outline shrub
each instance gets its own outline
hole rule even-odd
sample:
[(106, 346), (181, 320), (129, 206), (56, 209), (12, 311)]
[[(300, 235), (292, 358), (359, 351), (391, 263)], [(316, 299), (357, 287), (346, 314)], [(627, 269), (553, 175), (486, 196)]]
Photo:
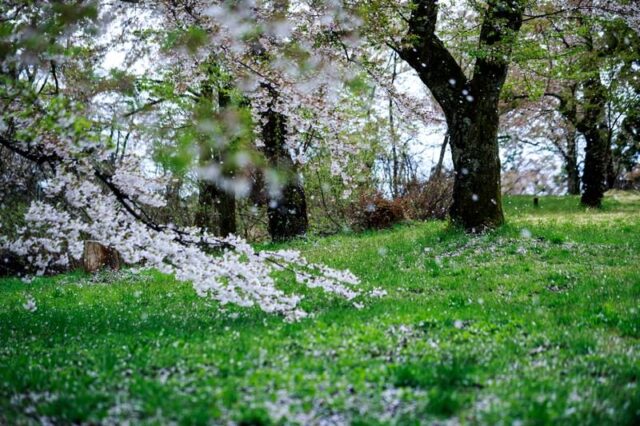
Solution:
[(352, 227), (358, 230), (381, 229), (389, 228), (396, 224), (408, 219), (421, 221), (432, 219), (446, 220), (453, 198), (453, 179), (451, 175), (442, 175), (430, 178), (427, 182), (415, 180), (410, 182), (406, 185), (406, 193), (401, 197), (390, 200), (386, 198), (379, 192), (362, 194), (349, 211), (349, 217), (352, 223)]
[(378, 229), (382, 229), (389, 228), (405, 219), (402, 199), (391, 200), (385, 199), (379, 192), (372, 194), (365, 194), (361, 195), (358, 201), (351, 210), (350, 214), (354, 228), (361, 230)]
[(402, 198), (405, 214), (411, 220), (445, 219), (453, 200), (453, 178), (449, 175), (432, 176), (428, 181), (424, 182), (414, 180), (407, 185), (407, 192)]

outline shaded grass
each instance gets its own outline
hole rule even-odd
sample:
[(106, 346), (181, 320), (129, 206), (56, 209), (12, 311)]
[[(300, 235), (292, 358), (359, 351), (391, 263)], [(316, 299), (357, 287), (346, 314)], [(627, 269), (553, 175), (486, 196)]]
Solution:
[[(197, 424), (233, 422), (244, 424), (309, 424), (330, 420), (337, 424), (420, 424), (454, 418), (464, 423), (587, 424), (636, 424), (640, 419), (640, 305), (640, 199), (635, 195), (616, 194), (607, 198), (603, 211), (583, 210), (574, 197), (544, 197), (536, 210), (528, 196), (505, 199), (509, 225), (482, 237), (469, 237), (439, 222), (403, 225), (392, 230), (297, 241), (286, 246), (299, 249), (311, 260), (339, 268), (349, 268), (362, 279), (364, 289), (383, 287), (389, 294), (382, 299), (367, 299), (363, 310), (313, 291), (306, 292), (304, 307), (316, 317), (292, 325), (255, 310), (224, 308), (196, 296), (189, 286), (157, 273), (131, 274), (69, 275), (39, 279), (28, 285), (14, 279), (0, 280), (0, 423), (19, 424), (40, 422), (43, 417), (59, 423), (111, 423), (132, 422)], [(37, 301), (37, 312), (27, 312), (22, 306), (29, 294)]]

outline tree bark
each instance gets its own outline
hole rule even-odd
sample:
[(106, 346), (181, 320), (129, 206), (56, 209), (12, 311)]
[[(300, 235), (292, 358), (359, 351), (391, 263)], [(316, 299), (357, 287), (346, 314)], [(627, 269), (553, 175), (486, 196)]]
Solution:
[[(198, 202), (199, 206), (195, 219), (195, 225), (200, 228), (205, 229), (217, 235), (225, 237), (231, 234), (235, 234), (237, 230), (236, 223), (236, 203), (235, 196), (222, 188), (215, 182), (202, 180), (199, 185), (199, 198)], [(205, 155), (201, 158), (209, 158), (211, 159), (200, 163), (203, 164), (220, 163), (219, 156)]]
[(430, 90), (445, 113), (449, 134), (455, 174), (453, 203), (449, 214), (453, 222), (472, 232), (478, 232), (501, 225), (504, 221), (501, 198), (499, 150), (497, 136), (499, 123), (498, 104), (501, 91), (506, 78), (513, 39), (521, 27), (523, 10), (522, 2), (518, 0), (490, 0), (485, 11), (479, 39), (479, 46), (482, 53), (476, 61), (472, 79), (468, 80), (462, 69), (435, 33), (438, 10), (437, 0), (414, 0), (407, 35), (403, 41), (404, 45), (399, 51), (400, 57), (415, 69), (421, 79)]
[(268, 110), (263, 112), (262, 138), (265, 146), (264, 152), (270, 169), (275, 172), (280, 180), (279, 188), (268, 188), (268, 205), (267, 209), (269, 233), (273, 241), (286, 241), (306, 234), (308, 226), (307, 208), (305, 192), (296, 167), (288, 151), (286, 144), (286, 116), (278, 112), (271, 106)]
[(564, 161), (564, 165), (567, 175), (567, 192), (571, 195), (580, 195), (580, 176), (578, 167), (577, 142), (577, 129), (579, 124), (577, 107), (578, 103), (577, 96), (578, 84), (575, 83), (568, 86), (560, 93), (548, 93), (546, 94), (559, 100), (558, 110), (564, 118), (567, 124), (567, 128), (566, 149), (561, 148), (563, 147), (558, 142), (557, 146), (563, 157)]
[(572, 131), (567, 139), (567, 145), (565, 163), (565, 167), (567, 175), (567, 192), (571, 195), (580, 195), (580, 178), (577, 157), (577, 144), (575, 131)]
[[(500, 179), (500, 162), (498, 149), (497, 136), (499, 123), (497, 116), (485, 119), (465, 117), (460, 120), (454, 120), (449, 126), (454, 167), (455, 172), (453, 202), (450, 212), (452, 220), (473, 232), (480, 232), (488, 228), (494, 228), (502, 224), (504, 220)], [(479, 109), (478, 113), (482, 116), (483, 111)]]
[(607, 133), (608, 133), (607, 141), (607, 145), (606, 176), (606, 189), (609, 190), (615, 188), (618, 177), (614, 163), (612, 146), (612, 142), (611, 129), (609, 129)]
[[(224, 237), (237, 232), (236, 213), (236, 203), (235, 194), (227, 189), (219, 188), (215, 202), (219, 220), (219, 234)], [(228, 157), (230, 153), (222, 151), (218, 155), (217, 161), (222, 169), (222, 175), (224, 179), (231, 180), (235, 178), (235, 166), (226, 163), (230, 163), (223, 157)], [(218, 89), (218, 102), (221, 113), (225, 109), (230, 107), (231, 103), (231, 99), (229, 95), (230, 87), (222, 87)], [(224, 117), (224, 114), (219, 114)]]
[(434, 170), (433, 175), (436, 179), (440, 178), (440, 176), (442, 172), (444, 160), (446, 149), (449, 143), (449, 133), (447, 133), (444, 138), (440, 151), (438, 161), (436, 165)]
[[(395, 125), (393, 105), (393, 98), (389, 96), (388, 103), (389, 129), (391, 146), (392, 162), (391, 179), (390, 186), (392, 199), (398, 198), (400, 195), (400, 164), (398, 152), (398, 136)], [(397, 54), (393, 52), (392, 62), (393, 66), (392, 69), (391, 84), (394, 84), (397, 76)]]
[(580, 195), (580, 177), (578, 169), (577, 164), (572, 161), (568, 161), (566, 165), (567, 177), (567, 193), (570, 195)]
[(606, 187), (608, 148), (607, 128), (605, 120), (605, 102), (606, 98), (605, 89), (600, 80), (599, 76), (594, 76), (586, 81), (583, 88), (584, 92), (584, 117), (579, 121), (578, 130), (584, 135), (586, 142), (584, 168), (582, 180), (584, 191), (581, 198), (581, 203), (588, 207), (600, 207)]
[[(236, 218), (236, 204), (235, 195), (225, 188), (218, 182), (202, 180), (199, 185), (199, 206), (195, 220), (196, 226), (223, 237), (237, 233)], [(203, 167), (214, 165), (221, 169), (221, 180), (232, 180), (235, 173), (224, 160), (228, 155), (224, 148), (211, 148), (208, 143), (203, 143), (200, 149), (200, 163)], [(220, 87), (218, 91), (218, 106), (221, 111), (229, 107), (231, 103), (227, 87)], [(202, 95), (213, 100), (213, 93), (210, 86), (204, 86)], [(218, 115), (224, 118), (224, 113)]]

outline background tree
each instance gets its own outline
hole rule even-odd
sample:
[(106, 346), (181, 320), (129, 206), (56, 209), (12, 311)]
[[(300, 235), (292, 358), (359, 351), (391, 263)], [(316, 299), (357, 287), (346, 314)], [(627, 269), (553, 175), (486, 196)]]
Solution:
[(501, 90), (507, 75), (509, 57), (515, 37), (522, 23), (524, 5), (517, 1), (489, 1), (483, 15), (478, 44), (479, 53), (475, 63), (472, 79), (468, 79), (459, 65), (436, 34), (438, 11), (437, 1), (414, 1), (409, 22), (409, 29), (403, 46), (398, 49), (400, 56), (412, 66), (434, 95), (445, 114), (455, 171), (454, 198), (451, 214), (452, 220), (468, 229), (477, 231), (501, 225), (504, 220), (501, 201), (500, 178), (500, 163), (497, 136), (499, 123), (498, 104)]
[[(509, 82), (504, 98), (525, 100), (525, 104), (538, 103), (536, 110), (547, 109), (550, 119), (557, 123), (553, 116), (555, 111), (562, 115), (567, 132), (559, 150), (564, 160), (569, 182), (569, 193), (575, 193), (577, 188), (577, 135), (584, 140), (585, 150), (582, 179), (582, 204), (593, 207), (600, 205), (606, 189), (614, 186), (616, 179), (613, 166), (615, 154), (611, 149), (622, 120), (628, 113), (635, 97), (633, 93), (634, 76), (627, 71), (637, 55), (637, 33), (630, 29), (626, 21), (612, 12), (618, 11), (616, 2), (608, 2), (604, 5), (597, 2), (580, 1), (567, 3), (549, 4), (523, 30), (522, 42), (518, 47), (515, 69)], [(555, 130), (550, 125), (545, 131), (555, 145), (560, 146), (550, 134)]]
[(277, 93), (274, 92), (271, 102), (267, 110), (263, 112), (261, 135), (264, 146), (263, 150), (271, 170), (271, 186), (268, 190), (268, 206), (267, 211), (269, 233), (273, 241), (282, 241), (306, 234), (308, 225), (306, 195), (296, 165), (291, 157), (286, 143), (287, 129), (287, 116), (275, 109), (278, 101)]
[[(233, 136), (222, 133), (216, 139), (203, 141), (200, 145), (200, 154), (199, 158), (200, 166), (220, 176), (209, 176), (205, 174), (206, 179), (201, 180), (199, 188), (199, 208), (195, 219), (196, 225), (218, 235), (225, 237), (236, 233), (236, 200), (232, 185), (224, 186), (220, 183), (229, 183), (233, 181), (236, 167), (232, 156), (234, 140)], [(234, 121), (230, 116), (233, 112), (231, 103), (230, 88), (219, 83), (215, 95), (209, 81), (203, 87), (200, 95), (204, 100), (198, 109), (202, 116), (196, 118), (198, 123), (208, 123), (223, 125), (229, 121)], [(232, 136), (227, 139), (223, 136)]]

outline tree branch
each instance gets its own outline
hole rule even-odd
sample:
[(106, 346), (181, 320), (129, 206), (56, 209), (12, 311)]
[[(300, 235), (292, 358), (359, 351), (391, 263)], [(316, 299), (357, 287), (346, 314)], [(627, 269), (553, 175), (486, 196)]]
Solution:
[(414, 0), (410, 19), (408, 32), (403, 40), (403, 46), (397, 50), (399, 56), (415, 69), (421, 79), (428, 87), (448, 117), (458, 109), (462, 90), (467, 86), (468, 80), (462, 69), (441, 40), (435, 33), (438, 10), (437, 0)]
[(507, 75), (508, 67), (513, 44), (513, 39), (517, 34), (522, 24), (522, 19), (524, 8), (521, 0), (489, 0), (483, 19), (479, 41), (479, 47), (481, 51), (481, 55), (476, 61), (471, 83), (472, 93), (480, 102), (490, 102), (500, 95), (501, 90)]

